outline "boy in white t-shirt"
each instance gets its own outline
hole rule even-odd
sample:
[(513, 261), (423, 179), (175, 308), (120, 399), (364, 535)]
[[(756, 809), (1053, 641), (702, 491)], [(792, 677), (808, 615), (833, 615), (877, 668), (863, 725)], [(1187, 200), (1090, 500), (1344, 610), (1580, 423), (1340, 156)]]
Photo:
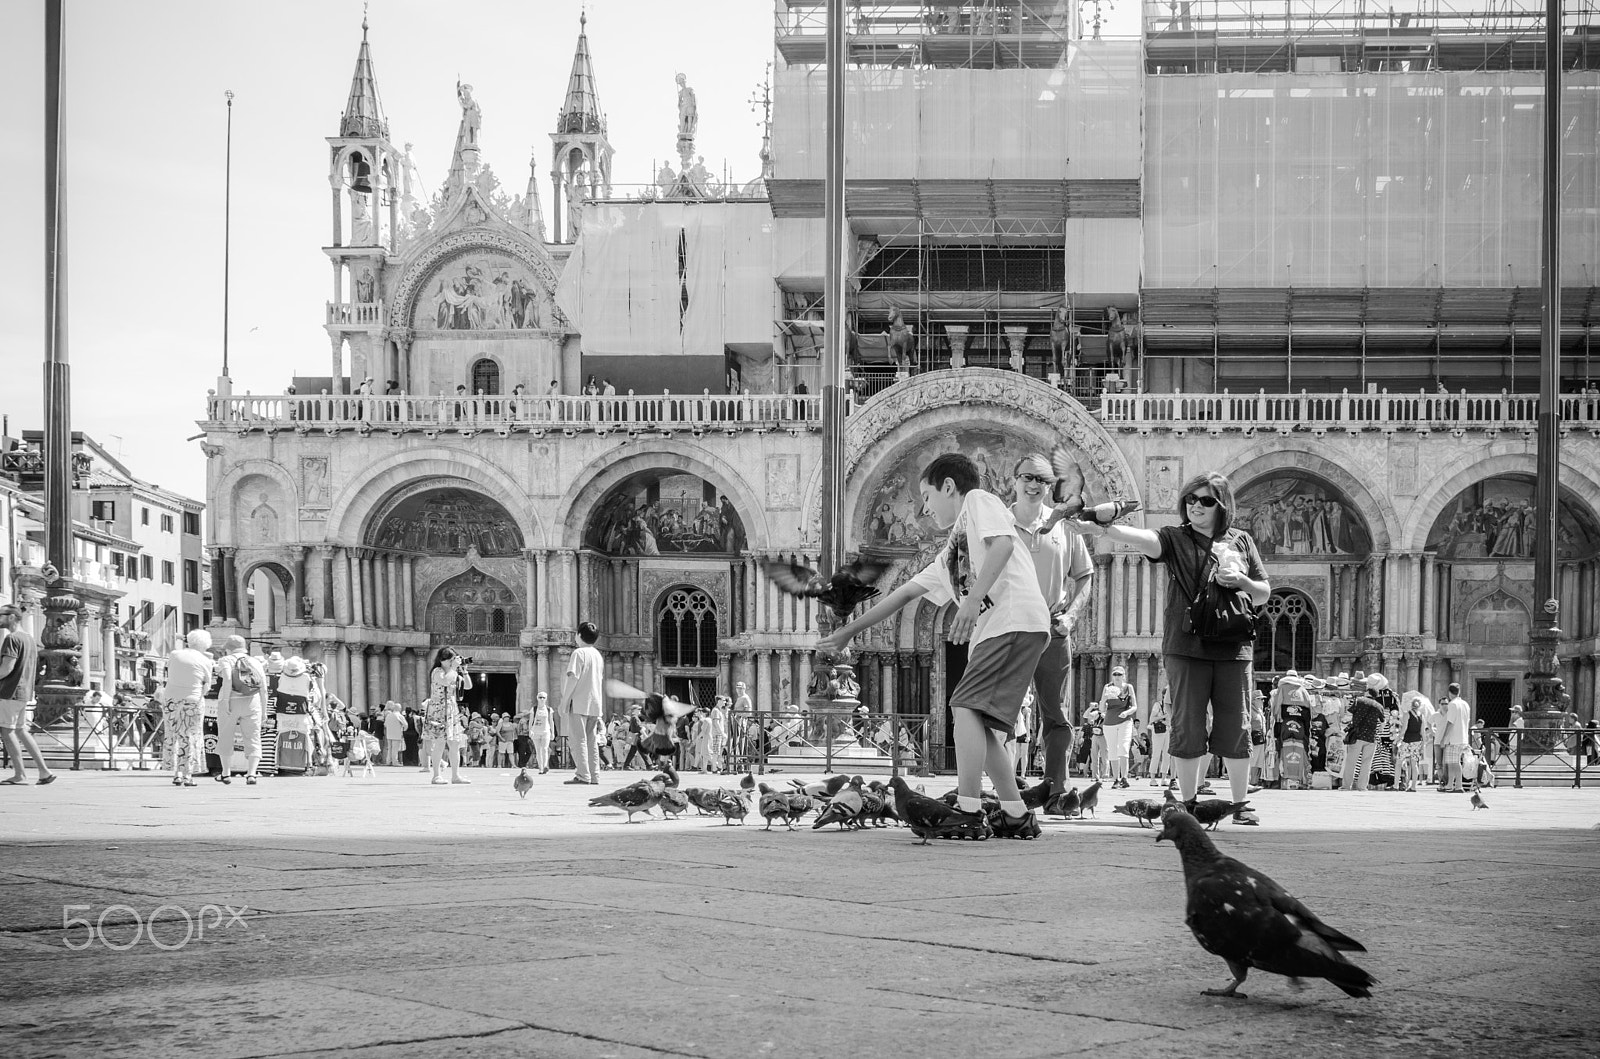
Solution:
[[(950, 629), (950, 642), (970, 644), (967, 668), (951, 696), (958, 777), (958, 809), (975, 816), (974, 837), (986, 837), (989, 830), (1002, 837), (1031, 838), (1039, 834), (1038, 822), (1022, 801), (1007, 740), (1014, 728), (1038, 660), (1049, 640), (1050, 616), (1040, 590), (1029, 549), (1019, 546), (1014, 517), (1001, 499), (978, 487), (979, 475), (973, 461), (958, 453), (939, 456), (928, 465), (919, 484), (923, 505), (941, 528), (950, 528), (949, 538), (933, 562), (862, 615), (820, 642), (820, 651), (841, 651), (854, 635), (889, 617), (914, 600), (925, 595), (934, 605), (960, 601)], [(1001, 809), (983, 825), (980, 796), (985, 771), (999, 796)]]

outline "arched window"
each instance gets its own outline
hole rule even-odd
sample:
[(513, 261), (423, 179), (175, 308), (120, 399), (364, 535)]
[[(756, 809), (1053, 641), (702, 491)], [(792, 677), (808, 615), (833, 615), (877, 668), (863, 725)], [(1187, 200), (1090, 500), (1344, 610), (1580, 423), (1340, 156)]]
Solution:
[(454, 613), (454, 631), (458, 633), (464, 633), (468, 631), (468, 617), (465, 608), (457, 608)]
[(506, 624), (506, 613), (504, 609), (497, 608), (493, 611), (490, 631), (494, 633), (504, 633), (507, 631)]
[(718, 631), (715, 606), (708, 594), (698, 589), (680, 588), (672, 591), (662, 602), (658, 616), (658, 654), (662, 666), (672, 668), (715, 668), (717, 664), (716, 650)]
[(1254, 666), (1258, 675), (1266, 673), (1280, 673), (1292, 668), (1303, 673), (1314, 671), (1316, 655), (1316, 619), (1314, 607), (1303, 593), (1287, 589), (1274, 592), (1263, 607), (1256, 643)]
[(472, 368), (470, 389), (472, 394), (500, 394), (500, 373), (499, 366), (492, 360), (488, 358), (482, 358), (475, 362)]

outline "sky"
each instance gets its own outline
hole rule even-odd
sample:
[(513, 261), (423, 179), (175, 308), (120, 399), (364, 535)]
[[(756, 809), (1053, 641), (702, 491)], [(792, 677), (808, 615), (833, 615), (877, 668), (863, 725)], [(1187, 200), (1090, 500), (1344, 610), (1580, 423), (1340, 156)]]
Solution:
[[(227, 112), (224, 91), (233, 90), (228, 349), (234, 392), (281, 393), (293, 375), (325, 371), (330, 343), (321, 325), (332, 278), (322, 247), (331, 241), (327, 137), (337, 134), (361, 38), (362, 0), (66, 0), (67, 355), (72, 368), (72, 425), (121, 455), (135, 475), (196, 499), (205, 497), (205, 461), (193, 436), (221, 369)], [(430, 193), (443, 182), (460, 117), (455, 81), (470, 83), (482, 112), (482, 156), (512, 194), (526, 187), (530, 153), (538, 156), (545, 221), (551, 221), (549, 134), (564, 96), (582, 10), (614, 156), (613, 187), (646, 183), (660, 162), (675, 156), (677, 72), (695, 88), (700, 115), (697, 146), (709, 169), (743, 183), (759, 174), (760, 113), (751, 107), (773, 57), (771, 0), (480, 0), (465, 6), (415, 0), (371, 0), (368, 12), (373, 63), (392, 143), (409, 144)], [(0, 201), (13, 203), (0, 255), (0, 404), (13, 436), (43, 426), (44, 286), (43, 0), (6, 0), (0, 4)], [(1106, 32), (1137, 32), (1137, 3), (1118, 0)]]

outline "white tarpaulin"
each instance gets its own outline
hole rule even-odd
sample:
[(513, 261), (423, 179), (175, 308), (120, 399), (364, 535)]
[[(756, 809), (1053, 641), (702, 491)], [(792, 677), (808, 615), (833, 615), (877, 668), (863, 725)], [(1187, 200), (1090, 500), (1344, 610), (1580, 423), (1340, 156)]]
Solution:
[(556, 302), (581, 334), (585, 353), (604, 355), (678, 354), (721, 354), (728, 344), (771, 343), (773, 330), (773, 221), (769, 205), (765, 202), (666, 202), (594, 204), (584, 208), (580, 235), (556, 291)]

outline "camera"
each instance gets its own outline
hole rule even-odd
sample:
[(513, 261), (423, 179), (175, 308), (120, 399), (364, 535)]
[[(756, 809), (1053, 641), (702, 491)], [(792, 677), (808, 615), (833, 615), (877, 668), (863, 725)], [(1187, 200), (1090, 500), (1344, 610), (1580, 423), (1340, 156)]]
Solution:
[(459, 657), (459, 667), (463, 669), (467, 668), (475, 664), (475, 660), (473, 657), (464, 655)]

